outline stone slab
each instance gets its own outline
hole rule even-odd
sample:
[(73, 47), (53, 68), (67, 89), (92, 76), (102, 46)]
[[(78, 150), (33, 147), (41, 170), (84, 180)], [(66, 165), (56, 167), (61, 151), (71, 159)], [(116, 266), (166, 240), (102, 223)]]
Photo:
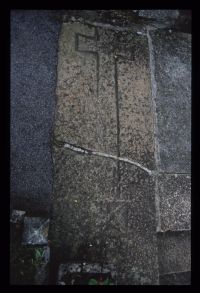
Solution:
[(132, 53), (130, 58), (119, 56), (117, 60), (117, 79), (119, 107), (119, 134), (120, 156), (130, 158), (151, 169), (155, 169), (154, 160), (154, 116), (152, 107), (151, 86), (151, 81), (149, 65), (149, 54), (147, 37), (143, 35), (137, 36), (129, 42), (132, 44), (131, 50)]
[(54, 199), (68, 199), (75, 202), (81, 200), (81, 202), (85, 201), (100, 200), (112, 200), (116, 198), (117, 182), (117, 161), (112, 159), (97, 156), (80, 154), (74, 151), (63, 148), (54, 147), (53, 157), (54, 159), (54, 178), (55, 182)]
[(113, 201), (116, 197), (117, 183), (117, 164), (114, 160), (98, 157), (79, 154), (70, 150), (54, 148), (55, 170), (55, 195), (54, 206), (51, 224), (51, 239), (55, 245), (60, 246), (64, 244), (70, 246), (67, 250), (72, 257), (81, 257), (90, 261), (99, 261), (103, 257), (98, 255), (97, 251), (100, 244), (101, 244), (102, 230), (103, 225), (106, 221), (107, 216), (106, 211), (106, 205), (103, 206), (102, 201), (111, 200)]
[(48, 212), (52, 188), (53, 172), (50, 145), (50, 136), (52, 131), (55, 102), (55, 97), (57, 54), (58, 39), (60, 27), (59, 16), (59, 11), (29, 10), (11, 10), (11, 29), (10, 33), (11, 39), (11, 87), (10, 91), (11, 97), (11, 121), (10, 125), (11, 151), (10, 155), (11, 165), (11, 203), (14, 209), (21, 209), (29, 211), (33, 211)]
[(157, 88), (156, 101), (158, 128), (158, 140), (160, 152), (160, 169), (167, 172), (186, 173), (190, 173), (191, 165), (191, 35), (182, 33), (171, 33), (167, 30), (157, 30), (150, 33), (152, 39), (154, 59), (155, 59), (155, 79)]
[[(145, 171), (129, 164), (120, 162), (120, 187), (118, 190), (117, 177), (117, 164), (116, 160), (90, 155), (78, 154), (71, 150), (54, 147), (55, 173), (55, 196), (50, 233), (50, 239), (54, 246), (61, 247), (66, 253), (63, 259), (77, 261), (112, 263), (121, 276), (125, 275), (132, 270), (133, 274), (137, 273), (139, 278), (136, 283), (141, 281), (139, 275), (145, 283), (156, 283), (158, 278), (158, 269), (156, 240), (154, 186), (154, 181)], [(131, 282), (131, 275), (129, 280), (122, 277), (118, 282)]]
[(179, 272), (177, 273), (173, 273), (169, 274), (161, 275), (159, 279), (160, 281), (160, 285), (191, 285), (191, 272)]
[(158, 233), (158, 249), (159, 267), (159, 271), (161, 275), (164, 274), (188, 271), (191, 271), (191, 232), (189, 231), (182, 231), (177, 232), (174, 232)]
[(115, 99), (114, 74), (114, 67), (112, 58), (108, 55), (103, 54), (99, 56), (97, 45), (99, 36), (97, 30), (92, 26), (85, 25), (78, 23), (63, 23), (59, 44), (58, 73), (57, 94), (58, 98), (57, 105), (57, 112), (54, 133), (57, 139), (63, 140), (73, 144), (88, 148), (106, 152), (116, 154), (117, 150), (116, 104)]
[(164, 174), (158, 176), (158, 193), (160, 204), (160, 222), (161, 228), (160, 226), (161, 231), (165, 231), (170, 230), (174, 231), (179, 230), (187, 230), (191, 229), (191, 176), (182, 174), (177, 175), (171, 174)]
[(120, 163), (120, 196), (121, 200), (125, 199), (124, 206), (124, 213), (125, 221), (124, 226), (126, 230), (123, 235), (122, 231), (119, 238), (110, 237), (113, 233), (108, 227), (107, 256), (108, 262), (113, 261), (118, 271), (118, 283), (121, 284), (135, 285), (140, 284), (158, 284), (158, 273), (157, 250), (155, 210), (154, 185), (154, 179), (144, 171), (132, 165), (125, 163)]
[(153, 116), (152, 109), (150, 77), (148, 45), (147, 37), (143, 34), (139, 35), (135, 32), (119, 32), (74, 22), (75, 23), (64, 23), (62, 29), (59, 44), (58, 79), (57, 88), (57, 105), (55, 127), (54, 132), (56, 139), (87, 148), (115, 155), (131, 158), (148, 167), (154, 168)]
[(54, 201), (50, 233), (50, 238), (54, 247), (63, 251), (62, 261), (108, 263), (113, 265), (117, 271), (119, 284), (158, 284), (158, 268), (156, 238), (154, 179), (143, 170), (133, 165), (106, 157), (96, 156), (91, 153), (80, 153), (66, 148), (63, 142), (80, 147), (128, 158), (150, 168), (154, 168), (153, 111), (151, 96), (148, 44), (147, 36), (141, 33), (110, 30), (74, 22), (75, 23), (64, 23), (62, 28), (59, 45), (57, 96), (58, 97), (54, 133), (55, 137), (53, 150), (54, 170)]

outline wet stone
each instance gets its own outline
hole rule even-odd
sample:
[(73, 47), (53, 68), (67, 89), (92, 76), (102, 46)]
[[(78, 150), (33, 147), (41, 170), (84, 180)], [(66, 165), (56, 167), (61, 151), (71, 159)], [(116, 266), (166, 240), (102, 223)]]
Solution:
[(150, 33), (152, 39), (153, 51), (155, 62), (155, 79), (157, 87), (156, 98), (156, 102), (158, 129), (158, 140), (160, 152), (160, 169), (167, 172), (184, 173), (190, 173), (191, 165), (191, 35), (182, 33), (171, 33), (166, 30), (158, 30)]
[(189, 175), (179, 175), (165, 174), (163, 175), (159, 175), (158, 180), (158, 192), (160, 203), (160, 213), (161, 231), (165, 231), (169, 230), (173, 231), (180, 230), (186, 230), (191, 228), (191, 179)]
[(24, 224), (23, 237), (22, 244), (25, 245), (43, 245), (48, 243), (48, 237), (49, 223), (49, 219), (46, 219), (38, 217), (25, 217), (24, 220)]
[(163, 274), (167, 274), (173, 272), (178, 272), (191, 271), (191, 232), (189, 231), (181, 231), (177, 232), (172, 232), (158, 233), (158, 249), (159, 267), (159, 271), (161, 275)]

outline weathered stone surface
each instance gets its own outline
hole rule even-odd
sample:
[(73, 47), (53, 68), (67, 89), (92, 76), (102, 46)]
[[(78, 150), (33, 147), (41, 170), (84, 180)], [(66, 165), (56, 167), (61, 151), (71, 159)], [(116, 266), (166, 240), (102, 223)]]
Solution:
[(132, 55), (130, 60), (118, 57), (117, 68), (118, 96), (119, 102), (119, 132), (120, 156), (130, 158), (153, 170), (154, 166), (154, 143), (153, 126), (154, 118), (152, 110), (151, 89), (149, 65), (149, 59), (148, 44), (146, 36), (135, 36), (134, 40), (131, 40), (132, 50)]
[(73, 144), (99, 151), (131, 158), (153, 169), (154, 165), (153, 120), (151, 96), (148, 46), (147, 37), (143, 35), (138, 35), (133, 32), (119, 32), (76, 23), (64, 23), (60, 39), (58, 70), (58, 77), (57, 94), (58, 98), (55, 128), (55, 135), (57, 139), (66, 141)]
[(189, 175), (179, 174), (180, 175), (166, 174), (162, 174), (164, 175), (159, 175), (158, 180), (158, 192), (160, 203), (160, 213), (161, 231), (172, 230), (186, 230), (191, 228), (191, 179)]
[(25, 245), (34, 245), (47, 244), (48, 240), (49, 220), (50, 219), (45, 219), (37, 217), (25, 217), (24, 219), (24, 223), (23, 238), (22, 243)]
[[(152, 178), (144, 171), (135, 166), (125, 163), (120, 162), (120, 189), (117, 188), (117, 164), (116, 160), (89, 155), (82, 155), (70, 150), (55, 147), (54, 151), (55, 169), (55, 197), (54, 208), (51, 226), (51, 234), (50, 238), (55, 246), (61, 247), (67, 252), (66, 259), (108, 263), (113, 264), (121, 277), (118, 282), (131, 282), (131, 270), (133, 274), (137, 273), (139, 279), (132, 282), (140, 282), (140, 275), (144, 283), (156, 283), (158, 278), (157, 249), (156, 250), (155, 222), (154, 183)], [(130, 279), (125, 277), (128, 272)]]
[[(106, 222), (107, 213), (105, 204), (102, 204), (102, 200), (112, 200), (116, 198), (117, 180), (117, 163), (110, 159), (86, 155), (82, 155), (67, 149), (59, 149), (55, 148), (54, 156), (55, 162), (55, 193), (54, 212), (53, 214), (51, 239), (59, 246), (63, 243), (72, 247), (67, 249), (71, 257), (80, 257), (89, 261), (99, 261), (102, 256), (99, 256), (97, 252), (98, 248), (93, 246), (99, 246), (101, 241), (103, 224)], [(96, 251), (94, 257), (94, 248)]]
[(161, 275), (159, 279), (160, 281), (159, 280), (160, 285), (190, 285), (191, 283), (191, 272), (180, 272), (176, 273), (173, 273)]
[(139, 10), (138, 15), (144, 17), (152, 19), (160, 20), (175, 19), (179, 16), (179, 11), (177, 10)]
[[(119, 271), (118, 282), (122, 284), (156, 284), (158, 281), (157, 245), (155, 230), (156, 232), (155, 211), (154, 186), (154, 182), (152, 178), (142, 170), (129, 164), (124, 163), (120, 163), (120, 198), (123, 200), (127, 200), (123, 203), (124, 215), (124, 224), (125, 232), (121, 231), (119, 237), (114, 237), (112, 228), (108, 227), (107, 242), (107, 246), (106, 253), (108, 262), (113, 262)], [(116, 216), (118, 217), (118, 212)]]
[(65, 140), (71, 143), (85, 147), (116, 154), (117, 150), (116, 103), (115, 98), (114, 71), (113, 58), (103, 53), (99, 55), (97, 47), (98, 39), (98, 33), (95, 27), (76, 23), (73, 24), (63, 24), (60, 40), (58, 67), (58, 75), (57, 94), (58, 98), (57, 109), (57, 118), (55, 130), (55, 136), (59, 139)]
[(55, 161), (54, 166), (55, 178), (55, 198), (62, 199), (68, 199), (72, 202), (76, 200), (83, 203), (83, 202), (91, 200), (110, 200), (116, 198), (117, 182), (117, 162), (114, 160), (91, 155), (86, 155), (78, 154), (74, 151), (63, 148), (59, 148), (55, 147), (53, 156)]
[(136, 284), (158, 284), (158, 268), (156, 240), (154, 186), (154, 181), (145, 171), (133, 165), (116, 160), (90, 154), (80, 154), (72, 150), (66, 149), (61, 142), (59, 147), (58, 140), (65, 141), (74, 145), (131, 159), (150, 168), (154, 168), (153, 114), (152, 109), (148, 49), (146, 36), (138, 35), (134, 32), (121, 32), (75, 23), (67, 23), (63, 25), (60, 39), (57, 94), (58, 98), (54, 133), (56, 137), (53, 157), (55, 174), (54, 179), (55, 186), (54, 190), (55, 198), (51, 226), (50, 237), (54, 247), (62, 247), (65, 260), (108, 263), (113, 265), (119, 275), (119, 283)]
[(168, 31), (162, 30), (151, 31), (151, 35), (153, 47), (153, 52), (155, 60), (155, 78), (157, 86), (156, 103), (158, 127), (158, 139), (160, 151), (160, 169), (166, 171), (171, 172), (190, 173), (191, 163), (191, 35), (180, 33), (171, 33)]
[(178, 272), (191, 271), (191, 235), (190, 231), (180, 231), (178, 232), (174, 232), (158, 233), (158, 248), (159, 266), (159, 270), (160, 274), (167, 274), (173, 272)]

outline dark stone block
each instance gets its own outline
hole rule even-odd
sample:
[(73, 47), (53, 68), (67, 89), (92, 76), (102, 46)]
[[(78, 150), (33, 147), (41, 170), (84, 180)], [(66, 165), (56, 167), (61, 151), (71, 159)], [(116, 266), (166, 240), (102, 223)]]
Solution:
[(191, 283), (191, 272), (176, 272), (178, 273), (173, 273), (162, 275), (161, 274), (159, 279), (160, 281), (160, 285), (190, 285)]
[(159, 271), (161, 275), (163, 274), (167, 274), (173, 272), (190, 271), (191, 269), (191, 232), (189, 231), (182, 231), (177, 232), (172, 232), (158, 233), (158, 251), (159, 267)]
[(176, 230), (189, 230), (191, 227), (191, 179), (189, 175), (180, 174), (176, 175), (170, 174), (162, 174), (164, 175), (159, 175), (158, 180), (158, 193), (160, 204), (160, 220), (161, 228), (160, 226), (161, 231), (171, 230), (175, 231)]
[(169, 172), (190, 173), (191, 165), (191, 35), (182, 33), (176, 33), (165, 30), (159, 30), (150, 33), (152, 39), (154, 59), (155, 59), (155, 78), (157, 86), (156, 103), (158, 127), (158, 140), (160, 152), (160, 169)]
[[(55, 97), (57, 54), (58, 39), (60, 24), (57, 11), (50, 11), (12, 10), (11, 15), (11, 196), (13, 207), (20, 209), (33, 210), (37, 211), (39, 204), (42, 211), (48, 211), (50, 204), (50, 198), (52, 191), (53, 174), (50, 144), (50, 138), (53, 120), (55, 101)], [(30, 205), (33, 201), (33, 206)]]

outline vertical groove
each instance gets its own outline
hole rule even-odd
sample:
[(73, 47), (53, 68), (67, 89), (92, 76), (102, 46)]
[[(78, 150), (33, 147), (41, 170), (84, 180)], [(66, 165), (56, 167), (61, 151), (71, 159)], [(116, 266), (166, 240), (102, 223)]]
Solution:
[(97, 99), (99, 95), (99, 54), (97, 51), (96, 58), (96, 67), (97, 77), (96, 75), (97, 81)]
[(157, 232), (160, 231), (161, 227), (160, 216), (160, 202), (158, 192), (158, 174), (160, 167), (159, 145), (158, 138), (158, 127), (157, 122), (156, 103), (156, 99), (157, 89), (155, 77), (155, 62), (153, 52), (153, 46), (151, 37), (149, 32), (151, 28), (147, 27), (147, 34), (149, 49), (150, 70), (151, 80), (152, 101), (152, 105), (154, 114), (154, 131), (155, 149), (154, 153), (156, 168), (157, 174), (155, 177), (155, 198), (156, 210), (157, 228)]
[[(97, 98), (99, 95), (99, 54), (97, 49), (96, 56), (96, 63), (97, 79)], [(99, 36), (98, 29), (99, 28), (95, 27), (95, 38), (97, 43), (99, 40)]]
[[(114, 62), (115, 66), (115, 89), (116, 105), (116, 109), (117, 127), (117, 157), (120, 157), (120, 130), (119, 113), (119, 105), (118, 88), (118, 74), (117, 65), (117, 61), (116, 57)], [(117, 197), (120, 198), (120, 180), (121, 176), (120, 171), (120, 161), (118, 161), (117, 164), (117, 176), (118, 180), (117, 185)]]
[[(152, 101), (152, 105), (154, 117), (154, 136), (155, 148), (154, 152), (155, 164), (156, 173), (155, 180), (155, 198), (156, 218), (156, 232), (158, 232), (161, 230), (160, 207), (160, 200), (158, 192), (158, 175), (160, 164), (160, 158), (159, 154), (161, 153), (159, 152), (158, 135), (157, 114), (156, 109), (156, 101), (157, 87), (155, 77), (155, 64), (152, 40), (149, 31), (151, 30), (150, 29), (147, 25), (147, 35), (149, 51), (149, 55), (151, 83)], [(155, 235), (156, 239), (157, 245), (157, 257), (156, 255), (157, 261), (157, 266), (158, 274), (157, 285), (161, 284), (160, 283), (159, 278), (159, 266), (158, 245), (158, 239)]]

